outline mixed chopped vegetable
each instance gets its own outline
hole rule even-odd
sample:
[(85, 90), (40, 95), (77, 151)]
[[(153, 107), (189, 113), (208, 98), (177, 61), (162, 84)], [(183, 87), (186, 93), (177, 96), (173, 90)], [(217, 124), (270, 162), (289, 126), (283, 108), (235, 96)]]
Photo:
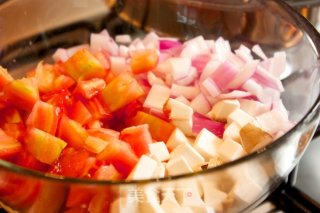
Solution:
[(257, 44), (251, 50), (243, 45), (232, 52), (229, 42), (221, 38), (214, 40), (206, 40), (201, 36), (182, 42), (173, 38), (162, 38), (151, 32), (143, 38), (132, 39), (127, 35), (116, 36), (115, 40), (104, 31), (98, 34), (92, 34), (90, 44), (67, 49), (59, 48), (53, 56), (54, 64), (40, 62), (36, 68), (27, 72), (26, 77), (15, 80), (5, 68), (0, 68), (0, 158), (24, 167), (62, 176), (103, 180), (133, 180), (165, 177), (193, 172), (217, 166), (237, 159), (270, 143), (290, 129), (293, 125), (288, 118), (288, 113), (279, 96), (284, 90), (279, 76), (285, 71), (286, 56), (284, 52), (279, 52), (268, 58)]

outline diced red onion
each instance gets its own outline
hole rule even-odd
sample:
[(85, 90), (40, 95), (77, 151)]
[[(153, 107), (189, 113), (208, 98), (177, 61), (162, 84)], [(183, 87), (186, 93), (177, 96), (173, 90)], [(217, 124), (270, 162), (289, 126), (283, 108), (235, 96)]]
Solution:
[(260, 61), (254, 60), (250, 60), (252, 61), (248, 61), (244, 66), (238, 73), (235, 77), (227, 86), (227, 88), (231, 89), (235, 89), (238, 88), (251, 77), (254, 73), (259, 62)]
[(224, 129), (225, 124), (221, 122), (214, 121), (198, 113), (194, 113), (193, 118), (193, 126), (192, 131), (197, 134), (204, 128), (205, 128), (210, 131), (217, 136), (221, 138), (223, 137)]
[(181, 42), (174, 40), (160, 40), (159, 45), (160, 51), (161, 51), (173, 48), (182, 46)]
[(125, 58), (121, 57), (116, 57), (112, 56), (108, 59), (110, 59), (111, 72), (116, 76), (123, 72), (127, 70), (127, 67)]
[(87, 44), (82, 44), (84, 45), (80, 45), (74, 46), (72, 47), (67, 49), (66, 51), (67, 51), (69, 57), (70, 57), (76, 53), (78, 51), (82, 49), (89, 49), (89, 45)]
[(152, 72), (148, 72), (147, 75), (147, 79), (150, 85), (158, 84), (161, 85), (165, 85), (165, 83), (162, 79), (158, 77)]
[(202, 114), (206, 114), (210, 111), (211, 107), (210, 103), (208, 101), (205, 96), (201, 93), (191, 101), (190, 105), (193, 109), (196, 112)]
[(226, 61), (220, 65), (211, 75), (211, 77), (214, 81), (221, 91), (224, 91), (229, 83), (234, 80), (235, 76), (239, 73), (239, 71), (234, 65), (227, 61)]
[(170, 66), (168, 67), (169, 71), (167, 72), (172, 73), (173, 81), (177, 81), (183, 79), (188, 76), (191, 66), (191, 60), (187, 58), (182, 58), (174, 57), (176, 58), (172, 58), (168, 59)]
[(280, 78), (280, 77), (284, 71), (285, 73), (286, 61), (286, 56), (285, 52), (276, 52), (271, 62), (269, 70), (275, 77)]
[(59, 62), (59, 61), (63, 62), (67, 61), (69, 57), (68, 54), (67, 50), (63, 48), (58, 48), (53, 55), (54, 56), (52, 56), (55, 62)]
[(206, 79), (219, 67), (221, 63), (217, 60), (210, 60), (206, 65), (203, 70), (200, 77), (200, 82), (204, 81)]
[(252, 47), (252, 51), (260, 57), (261, 59), (266, 60), (267, 58), (267, 57), (261, 48), (260, 45), (255, 45)]
[(254, 79), (261, 85), (275, 89), (281, 92), (284, 91), (283, 85), (282, 85), (281, 81), (277, 78), (273, 76), (273, 75), (263, 68), (259, 66), (258, 66), (255, 73), (253, 75), (253, 79)]
[(200, 92), (199, 88), (192, 86), (181, 86), (176, 84), (172, 84), (171, 91), (171, 95), (175, 97), (182, 96), (183, 96), (188, 99), (194, 99), (199, 93)]
[(197, 72), (196, 68), (192, 67), (191, 66), (188, 74), (188, 75), (183, 78), (176, 81), (174, 82), (180, 85), (187, 86), (191, 84), (195, 81), (196, 78), (198, 73)]
[(192, 66), (196, 68), (199, 73), (201, 73), (207, 64), (211, 59), (211, 55), (209, 54), (199, 54), (201, 55), (196, 55), (196, 56), (192, 58)]
[(214, 97), (218, 96), (221, 92), (219, 88), (216, 84), (211, 78), (208, 78), (202, 82), (200, 87), (204, 89), (205, 93), (213, 97)]

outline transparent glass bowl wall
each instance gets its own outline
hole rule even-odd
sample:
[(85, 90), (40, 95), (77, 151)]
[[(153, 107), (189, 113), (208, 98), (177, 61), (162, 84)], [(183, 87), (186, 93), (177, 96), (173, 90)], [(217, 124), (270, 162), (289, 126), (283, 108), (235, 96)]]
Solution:
[[(272, 144), (236, 161), (202, 172), (176, 177), (172, 177), (161, 180), (154, 180), (131, 182), (103, 182), (65, 178), (60, 178), (20, 168), (4, 161), (0, 161), (0, 201), (9, 208), (25, 212), (62, 212), (74, 206), (79, 212), (87, 208), (91, 212), (101, 212), (101, 209), (126, 197), (131, 199), (129, 204), (121, 203), (121, 208), (130, 208), (129, 212), (133, 212), (135, 208), (148, 208), (148, 201), (150, 197), (150, 191), (160, 197), (172, 192), (186, 206), (194, 207), (190, 200), (197, 195), (203, 198), (204, 191), (217, 189), (224, 192), (226, 196), (221, 202), (217, 193), (213, 193), (212, 197), (206, 198), (206, 205), (224, 212), (234, 212), (247, 211), (255, 206), (277, 187), (297, 163), (308, 144), (319, 119), (319, 60), (320, 40), (319, 36), (309, 23), (281, 1), (261, 1), (257, 0), (245, 1), (234, 0), (190, 1), (156, 0), (126, 1), (122, 0), (120, 5), (110, 1), (106, 2), (114, 7), (112, 14), (121, 19), (106, 18), (101, 22), (94, 24), (92, 30), (96, 31), (101, 30), (101, 26), (106, 26), (111, 34), (122, 33), (129, 33), (136, 36), (152, 30), (160, 35), (177, 37), (181, 39), (188, 39), (201, 34), (208, 39), (215, 39), (221, 36), (230, 41), (234, 48), (243, 43), (249, 47), (259, 43), (270, 57), (275, 51), (286, 51), (288, 60), (288, 74), (284, 76), (283, 83), (286, 89), (282, 96), (284, 103), (290, 112), (290, 118), (298, 123), (295, 127)], [(54, 19), (58, 14), (48, 8), (44, 7), (45, 13), (41, 13), (34, 23), (27, 23), (36, 26), (38, 36), (12, 42), (0, 41), (0, 63), (5, 65), (17, 75), (22, 75), (28, 65), (46, 58), (46, 53), (53, 53), (48, 38), (52, 38), (52, 28), (48, 32), (43, 14), (50, 16)], [(20, 8), (25, 12), (18, 14), (17, 20), (28, 22), (28, 17), (32, 15), (32, 7), (27, 7), (20, 1), (12, 1), (15, 8)], [(11, 25), (5, 25), (8, 11), (0, 12), (2, 23), (0, 34), (8, 36), (14, 32)], [(86, 194), (87, 198), (74, 203), (67, 199), (68, 195), (77, 191), (78, 196)], [(74, 36), (77, 43), (88, 42), (88, 36)], [(82, 21), (89, 23), (98, 19), (94, 15)], [(90, 1), (92, 7), (95, 3), (99, 8), (101, 1)], [(80, 13), (76, 7), (71, 7), (70, 12)], [(41, 51), (36, 46), (35, 41), (42, 47)], [(61, 40), (61, 46), (66, 44)], [(96, 16), (102, 16), (101, 12)]]

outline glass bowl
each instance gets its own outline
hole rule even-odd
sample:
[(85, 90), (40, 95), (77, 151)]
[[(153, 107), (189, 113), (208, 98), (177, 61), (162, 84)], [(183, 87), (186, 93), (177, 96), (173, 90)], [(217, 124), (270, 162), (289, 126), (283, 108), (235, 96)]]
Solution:
[[(251, 47), (258, 43), (270, 57), (276, 51), (285, 51), (287, 55), (287, 73), (281, 78), (286, 90), (281, 96), (290, 114), (290, 119), (297, 123), (292, 129), (273, 143), (235, 161), (207, 170), (190, 174), (142, 181), (127, 181), (113, 182), (59, 177), (19, 167), (0, 159), (0, 201), (8, 211), (31, 212), (164, 212), (150, 204), (160, 202), (173, 208), (176, 204), (172, 203), (168, 197), (174, 196), (183, 207), (178, 212), (247, 212), (259, 204), (281, 183), (295, 166), (303, 154), (318, 124), (320, 111), (319, 94), (319, 64), (320, 36), (309, 22), (282, 1), (274, 0), (263, 1), (259, 0), (144, 0), (100, 1), (76, 0), (63, 2), (64, 6), (48, 1), (31, 0), (19, 1), (5, 1), (0, 6), (0, 64), (8, 68), (14, 76), (21, 76), (38, 62), (42, 60), (50, 60), (50, 56), (57, 47), (66, 47), (88, 42), (90, 31), (97, 32), (106, 27), (112, 36), (119, 33), (128, 33), (134, 36), (143, 36), (146, 32), (153, 31), (162, 36), (173, 36), (185, 40), (199, 35), (215, 39), (221, 36), (230, 41), (232, 47), (237, 47), (241, 44)], [(68, 14), (60, 15), (66, 9)], [(110, 5), (111, 11), (104, 6)]]

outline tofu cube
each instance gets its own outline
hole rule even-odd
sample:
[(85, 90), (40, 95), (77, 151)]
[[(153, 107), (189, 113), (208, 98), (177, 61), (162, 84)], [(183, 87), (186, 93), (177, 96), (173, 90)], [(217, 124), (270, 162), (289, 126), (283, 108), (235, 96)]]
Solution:
[(246, 203), (251, 203), (256, 200), (257, 197), (262, 193), (263, 189), (254, 181), (252, 181), (249, 177), (247, 178), (242, 178), (237, 181), (233, 187), (229, 194), (229, 197), (231, 197), (236, 200), (239, 201)]
[(164, 193), (162, 194), (163, 198), (161, 202), (161, 206), (164, 211), (167, 212), (174, 212), (175, 209), (179, 209), (180, 207), (180, 206), (175, 197), (173, 192), (171, 193)]
[(170, 151), (171, 150), (175, 149), (178, 145), (184, 144), (188, 144), (189, 142), (188, 138), (186, 137), (182, 131), (178, 128), (176, 128), (172, 133), (169, 138), (166, 144), (166, 145)]
[(269, 111), (270, 107), (269, 105), (261, 103), (262, 102), (251, 100), (245, 99), (241, 99), (239, 100), (240, 104), (240, 109), (241, 109), (250, 115), (254, 117), (266, 112)]
[(218, 150), (219, 155), (222, 159), (223, 160), (227, 162), (232, 161), (239, 158), (243, 155), (244, 151), (241, 145), (235, 141), (234, 141), (231, 139), (226, 139), (220, 146)]
[(160, 191), (156, 188), (151, 186), (147, 186), (143, 187), (142, 191), (144, 199), (140, 203), (140, 212), (145, 213), (165, 213), (165, 212), (160, 205), (159, 192)]
[(149, 144), (149, 150), (151, 154), (152, 155), (160, 161), (165, 161), (169, 160), (170, 156), (169, 152), (164, 142), (157, 142)]
[(202, 213), (215, 213), (215, 211), (213, 207), (205, 205), (192, 205), (188, 206), (193, 212)]
[(158, 162), (158, 164), (155, 170), (152, 178), (164, 178), (166, 173), (166, 171), (165, 164), (160, 162)]
[(219, 211), (219, 212), (223, 211), (223, 203), (227, 198), (227, 193), (224, 192), (216, 188), (215, 183), (209, 182), (205, 182), (207, 183), (203, 183), (203, 188), (204, 194), (203, 199), (204, 197), (204, 202), (205, 204), (213, 207), (215, 211)]
[(139, 211), (139, 204), (138, 200), (136, 201), (131, 200), (126, 197), (120, 197), (112, 202), (110, 206), (110, 213), (138, 213)]
[(194, 135), (192, 130), (193, 124), (193, 119), (192, 117), (189, 119), (184, 120), (176, 119), (171, 120), (171, 123), (178, 128), (187, 136), (192, 136)]
[(203, 129), (202, 129), (196, 138), (196, 139), (194, 143), (194, 147), (206, 160), (210, 160), (208, 159), (213, 158), (218, 155), (217, 151), (219, 146), (222, 144), (222, 140), (219, 138), (214, 134), (205, 128)]
[(241, 139), (240, 138), (240, 127), (237, 123), (233, 122), (228, 125), (227, 126), (224, 132), (223, 136), (223, 140), (229, 139), (228, 138), (238, 142), (240, 143)]
[(169, 98), (170, 96), (170, 88), (167, 87), (163, 85), (158, 84), (154, 84), (151, 88), (144, 102), (143, 106), (146, 108), (152, 108), (160, 110), (162, 110), (165, 104)]
[(167, 103), (167, 106), (170, 110), (170, 114), (169, 118), (171, 119), (182, 120), (189, 120), (193, 115), (193, 109), (189, 106), (175, 99), (170, 98)]
[(142, 155), (139, 160), (134, 169), (132, 170), (127, 179), (130, 180), (137, 180), (148, 179), (152, 178), (157, 167), (157, 161), (145, 155)]
[(251, 116), (247, 113), (240, 109), (236, 109), (228, 116), (227, 121), (229, 124), (234, 122), (240, 126), (240, 128), (241, 128), (247, 124), (253, 121), (254, 121), (254, 117)]
[(174, 99), (176, 100), (187, 105), (191, 104), (190, 103), (190, 101), (186, 98), (183, 96), (179, 96), (176, 98)]
[(240, 104), (238, 100), (231, 100), (225, 99), (227, 100), (222, 100), (213, 105), (212, 109), (211, 110), (207, 115), (212, 119), (218, 121), (223, 121), (223, 122), (227, 121), (229, 115), (235, 110), (240, 108)]
[(166, 164), (166, 168), (169, 176), (172, 176), (184, 174), (193, 172), (192, 168), (191, 167), (188, 163), (186, 159), (182, 156), (178, 157), (177, 157), (171, 160)]
[(205, 159), (189, 144), (182, 144), (175, 148), (170, 154), (170, 161), (176, 158), (178, 158), (182, 156), (187, 162), (190, 167), (193, 168), (206, 161), (205, 160)]

